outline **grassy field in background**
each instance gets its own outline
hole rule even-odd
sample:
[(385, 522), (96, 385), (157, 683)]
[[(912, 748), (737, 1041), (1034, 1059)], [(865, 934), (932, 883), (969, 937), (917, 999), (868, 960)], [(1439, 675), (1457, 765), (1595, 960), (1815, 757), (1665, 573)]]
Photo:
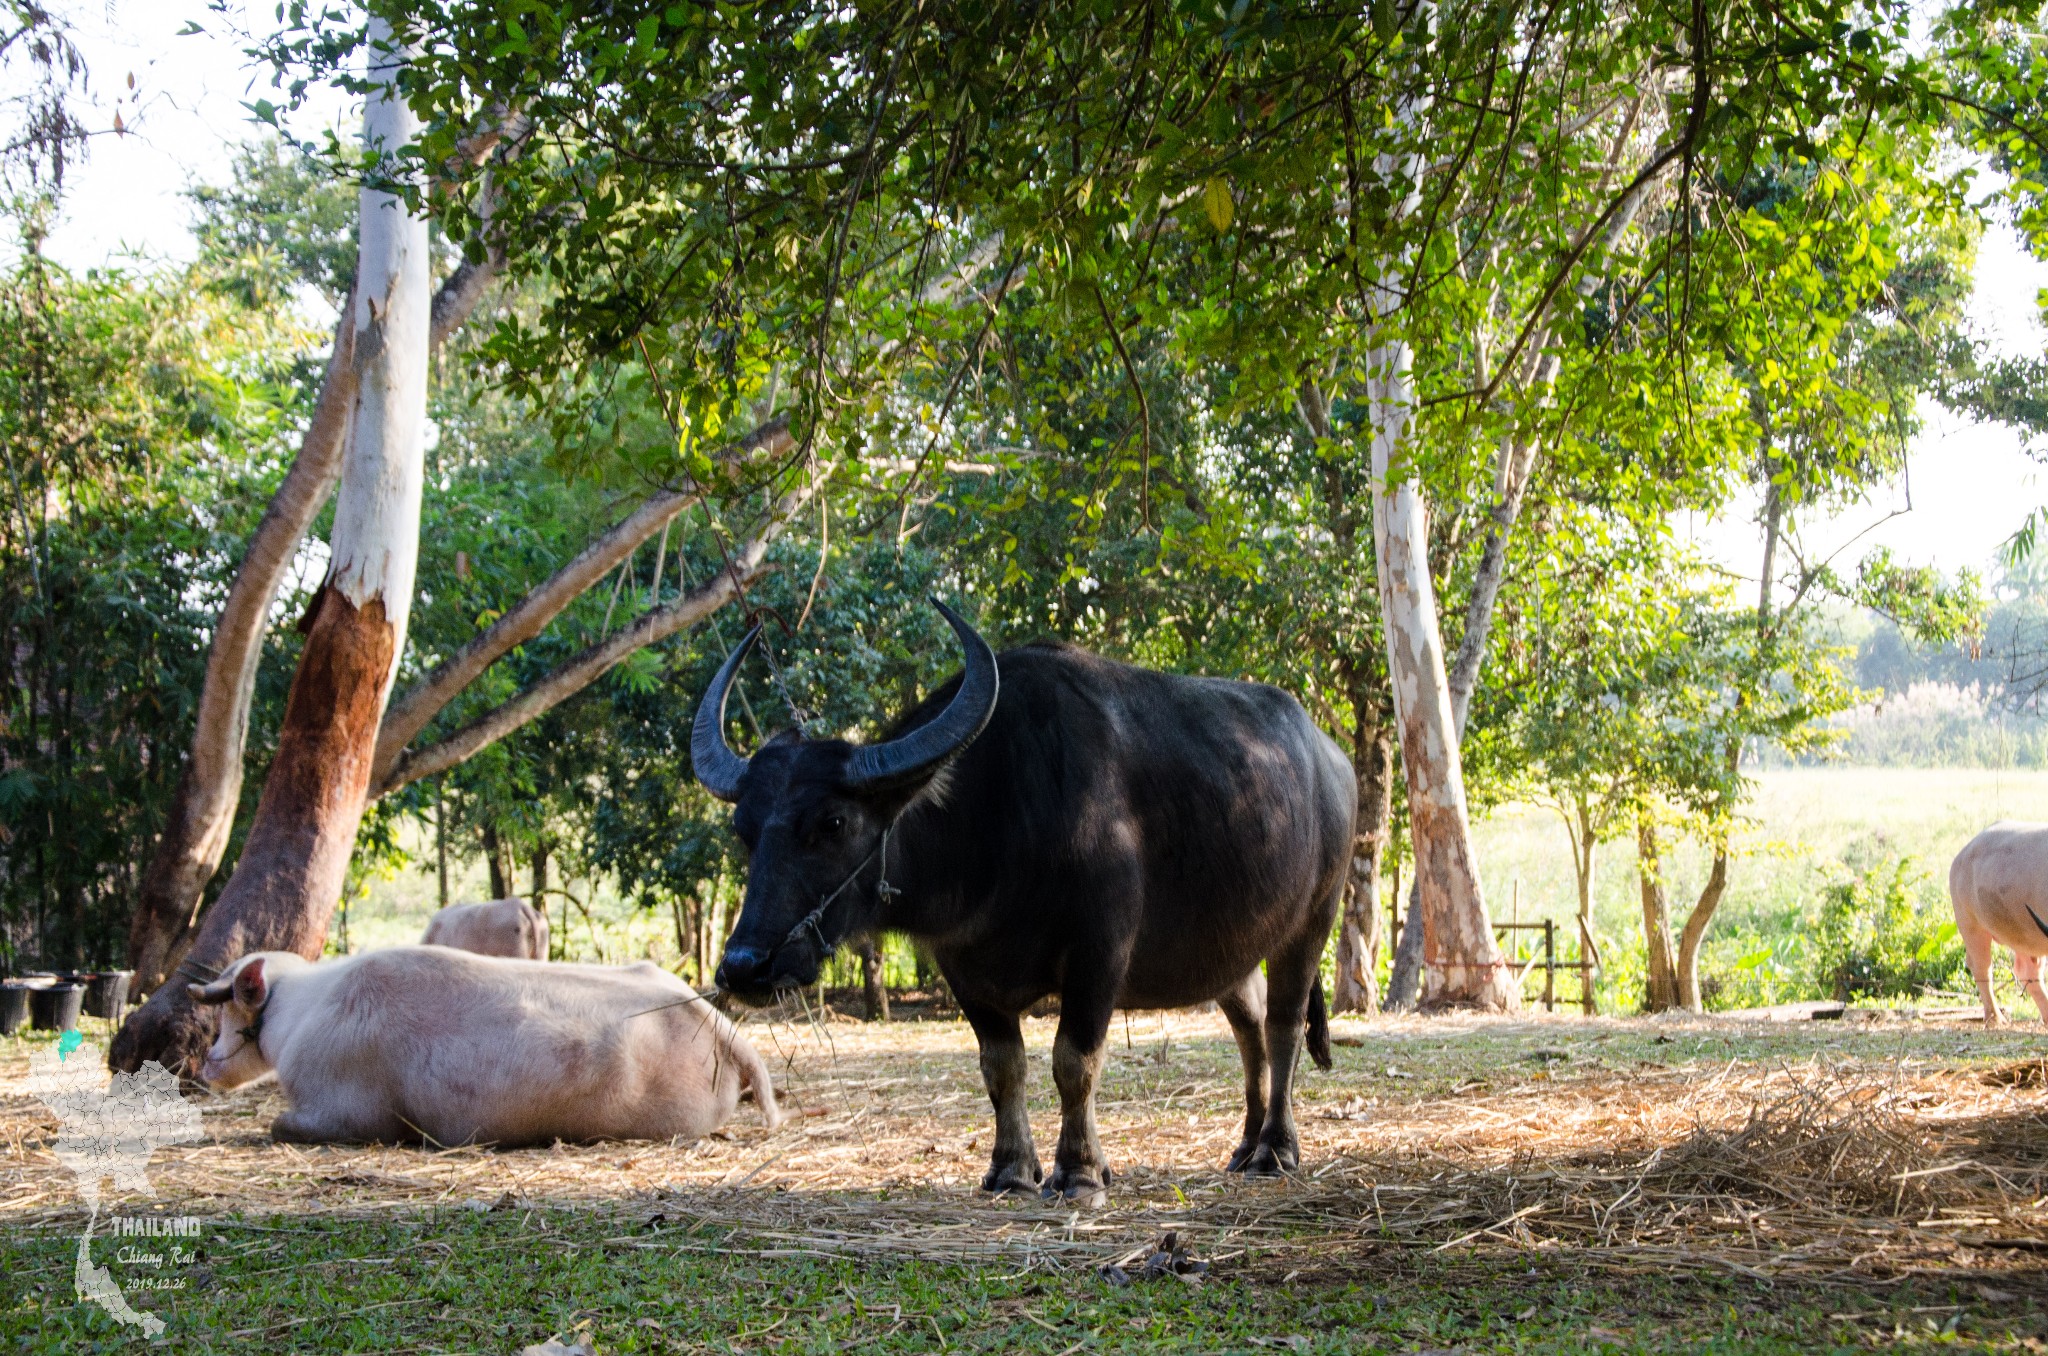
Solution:
[[(1777, 769), (1759, 774), (1731, 868), (1728, 889), (1705, 948), (1703, 971), (1729, 980), (1726, 1006), (1772, 1002), (1802, 995), (1807, 963), (1802, 922), (1831, 876), (1905, 855), (1927, 873), (1930, 902), (1945, 900), (1948, 863), (1973, 834), (2000, 818), (2048, 820), (2048, 772), (1962, 769), (1827, 768)], [(1519, 881), (1520, 918), (1552, 917), (1567, 925), (1576, 913), (1576, 888), (1565, 828), (1556, 813), (1538, 806), (1502, 807), (1474, 826), (1489, 904), (1498, 920), (1508, 918)], [(1606, 1006), (1635, 1001), (1631, 986), (1640, 972), (1642, 918), (1633, 829), (1621, 840), (1602, 844), (1596, 865), (1595, 930), (1616, 974), (1603, 996)], [(1666, 843), (1664, 865), (1675, 911), (1690, 907), (1710, 868), (1709, 853), (1697, 843)], [(1771, 959), (1739, 973), (1734, 963), (1769, 946)]]

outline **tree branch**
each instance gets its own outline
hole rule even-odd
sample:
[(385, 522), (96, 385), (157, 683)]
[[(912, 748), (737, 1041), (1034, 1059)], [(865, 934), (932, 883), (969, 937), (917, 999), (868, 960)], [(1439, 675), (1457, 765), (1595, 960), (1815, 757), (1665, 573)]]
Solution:
[[(437, 665), (425, 678), (392, 701), (380, 728), (372, 775), (373, 786), (382, 786), (399, 763), (407, 745), (463, 690), (500, 657), (541, 633), (555, 617), (677, 515), (702, 497), (702, 487), (694, 485), (653, 495), (528, 594), (461, 649)], [(795, 445), (786, 420), (777, 417), (722, 449), (715, 459), (722, 465), (734, 465), (759, 453), (780, 457)]]
[(374, 799), (456, 766), (584, 689), (635, 651), (671, 636), (723, 607), (768, 570), (763, 563), (767, 549), (789, 519), (812, 497), (822, 478), (811, 477), (779, 501), (760, 533), (737, 550), (729, 564), (715, 578), (665, 607), (643, 614), (629, 627), (595, 644), (506, 702), (437, 744), (396, 758), (389, 770), (374, 775), (370, 796)]

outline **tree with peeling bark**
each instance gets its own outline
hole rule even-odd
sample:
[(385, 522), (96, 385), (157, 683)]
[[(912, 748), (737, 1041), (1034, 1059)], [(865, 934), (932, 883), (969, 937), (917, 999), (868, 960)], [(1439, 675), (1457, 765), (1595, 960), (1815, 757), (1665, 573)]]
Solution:
[[(244, 152), (234, 185), (193, 193), (203, 212), (201, 248), (250, 303), (282, 304), (293, 282), (321, 289), (340, 311), (324, 373), (295, 457), (249, 541), (215, 624), (192, 738), (164, 826), (145, 869), (129, 935), (128, 960), (137, 994), (155, 992), (190, 944), (208, 885), (224, 859), (240, 806), (252, 694), (279, 593), (315, 518), (327, 504), (338, 479), (359, 377), (355, 357), (355, 309), (351, 294), (358, 243), (354, 223), (341, 224), (338, 182), (324, 179), (305, 160), (286, 158), (267, 143)], [(428, 342), (437, 349), (469, 318), (496, 270), (489, 260), (456, 268), (433, 298)], [(470, 156), (489, 153), (476, 142)]]
[[(360, 255), (348, 319), (355, 336), (349, 372), (353, 379), (327, 575), (300, 625), (306, 636), (275, 754), (247, 841), (221, 899), (208, 911), (180, 969), (202, 975), (253, 949), (284, 949), (317, 958), (345, 874), (368, 789), (375, 738), (404, 642), (418, 540), (432, 300), (427, 222), (402, 197), (372, 181), (361, 190)], [(183, 984), (165, 982), (124, 1025), (109, 1056), (117, 1067), (131, 1069), (152, 1058), (183, 1068), (203, 1049), (207, 1035)], [(419, 125), (395, 86), (406, 55), (388, 28), (372, 20), (364, 141), (373, 163), (412, 143)]]

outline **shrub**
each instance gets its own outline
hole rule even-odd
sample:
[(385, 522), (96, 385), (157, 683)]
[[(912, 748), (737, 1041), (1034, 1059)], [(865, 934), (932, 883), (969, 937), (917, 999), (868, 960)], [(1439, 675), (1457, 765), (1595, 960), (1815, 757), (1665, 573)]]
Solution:
[(1930, 877), (1908, 857), (1878, 863), (1860, 872), (1842, 875), (1823, 888), (1815, 919), (1814, 938), (1819, 988), (1844, 1001), (1865, 997), (1910, 996), (1947, 986), (1965, 962), (1964, 952), (1946, 902)]

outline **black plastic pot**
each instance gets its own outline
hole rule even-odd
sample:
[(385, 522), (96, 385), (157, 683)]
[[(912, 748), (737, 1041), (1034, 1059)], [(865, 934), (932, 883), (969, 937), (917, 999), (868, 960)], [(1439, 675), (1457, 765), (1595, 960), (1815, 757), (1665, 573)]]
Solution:
[(94, 972), (88, 979), (83, 1005), (84, 1014), (119, 1023), (125, 1014), (129, 987), (133, 977), (133, 971)]
[(0, 1036), (12, 1035), (29, 1021), (31, 986), (24, 982), (16, 980), (6, 980), (0, 987)]
[(29, 997), (32, 1028), (38, 1030), (67, 1031), (76, 1029), (86, 988), (83, 984), (61, 982), (30, 990)]

